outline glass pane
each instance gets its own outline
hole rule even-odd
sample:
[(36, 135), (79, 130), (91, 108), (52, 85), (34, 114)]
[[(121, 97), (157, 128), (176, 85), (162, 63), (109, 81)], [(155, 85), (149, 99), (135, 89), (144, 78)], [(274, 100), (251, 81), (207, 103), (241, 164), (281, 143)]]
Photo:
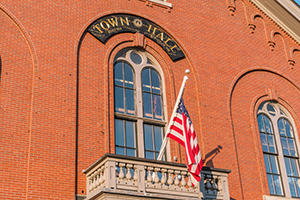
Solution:
[(276, 114), (275, 109), (272, 105), (268, 104), (267, 107), (268, 112), (273, 116), (277, 115)]
[(287, 120), (283, 120), (285, 121), (285, 125), (286, 131), (288, 137), (293, 137), (292, 130), (292, 129), (288, 121)]
[(153, 138), (152, 127), (153, 126), (149, 125), (144, 124), (144, 133), (145, 139), (144, 137), (145, 143), (145, 149), (148, 150), (154, 150), (153, 147)]
[(269, 152), (275, 153), (276, 151), (274, 141), (273, 135), (267, 135), (268, 139), (269, 148)]
[(160, 80), (158, 74), (153, 70), (151, 70), (152, 87), (152, 91), (153, 93), (160, 94)]
[(154, 130), (155, 146), (155, 151), (160, 151), (160, 150), (162, 143), (162, 128), (160, 127), (154, 126)]
[(293, 197), (297, 197), (296, 190), (294, 182), (294, 178), (288, 177), (289, 186), (292, 198)]
[(266, 128), (266, 132), (268, 133), (272, 133), (272, 127), (271, 122), (268, 117), (264, 116), (264, 120)]
[(142, 57), (138, 54), (135, 52), (131, 52), (130, 57), (133, 62), (138, 65), (142, 63)]
[(278, 168), (277, 161), (276, 157), (272, 155), (270, 155), (271, 169), (272, 167), (272, 173), (277, 174), (279, 174)]
[(268, 152), (268, 147), (266, 138), (266, 134), (261, 133), (260, 135), (261, 139), (262, 148), (264, 152)]
[(300, 196), (300, 184), (299, 180), (300, 182), (299, 178), (295, 178), (295, 184), (296, 182), (295, 186), (296, 184), (297, 194), (299, 198)]
[(120, 147), (116, 147), (116, 154), (121, 155), (125, 155), (125, 148)]
[(125, 72), (125, 87), (133, 88), (134, 87), (133, 76), (132, 68), (131, 68), (126, 62), (124, 66)]
[(146, 151), (145, 154), (146, 158), (151, 159), (155, 159), (154, 156), (154, 152), (150, 152)]
[(293, 176), (292, 169), (291, 168), (290, 159), (285, 157), (284, 160), (285, 160), (285, 164), (288, 177), (289, 176)]
[(125, 109), (124, 111), (124, 97), (123, 88), (119, 87), (115, 87), (115, 112), (124, 113)]
[(280, 135), (286, 136), (284, 135), (286, 135), (285, 130), (283, 123), (283, 119), (280, 119), (278, 122), (278, 126)]
[(268, 182), (270, 193), (271, 194), (273, 194), (274, 196), (275, 192), (274, 184), (273, 180), (272, 175), (268, 174), (267, 175)]
[(127, 154), (125, 155), (135, 157), (136, 156), (136, 152), (135, 149), (133, 149), (127, 148), (126, 151)]
[(115, 64), (114, 71), (114, 76), (115, 78), (114, 77), (115, 82), (114, 80), (115, 85), (123, 86), (123, 69), (122, 62), (118, 62), (120, 63)]
[(161, 100), (161, 96), (157, 95), (153, 95), (153, 107), (154, 119), (162, 120), (162, 113)]
[(151, 92), (150, 79), (150, 72), (149, 74), (150, 69), (149, 68), (144, 70), (143, 69), (142, 76), (142, 81), (143, 87), (143, 91)]
[(135, 148), (135, 124), (134, 122), (126, 121), (125, 127), (126, 129), (126, 146), (129, 147)]
[(265, 132), (265, 129), (263, 121), (263, 115), (260, 115), (257, 117), (258, 121), (259, 131), (261, 132)]
[(289, 152), (287, 140), (285, 137), (279, 137), (281, 138), (281, 142), (284, 155), (289, 155)]
[(260, 104), (259, 108), (258, 106), (258, 111), (262, 110), (264, 104)]
[(151, 100), (151, 94), (147, 93), (144, 92), (143, 94), (144, 112), (144, 117), (151, 118), (153, 118)]
[(282, 195), (283, 194), (282, 191), (280, 177), (278, 175), (274, 175), (273, 177), (274, 179), (274, 183), (277, 196), (278, 195)]
[(288, 140), (290, 151), (290, 155), (292, 156), (296, 156), (295, 145), (294, 144), (294, 140), (290, 138)]
[(115, 144), (121, 146), (125, 146), (124, 135), (124, 124), (123, 122), (125, 121), (121, 120), (115, 119)]
[(135, 114), (135, 110), (134, 108), (135, 104), (134, 103), (134, 91), (130, 89), (125, 89), (126, 105), (126, 114), (134, 115)]
[(266, 171), (268, 173), (272, 173), (270, 166), (269, 156), (265, 154), (264, 155), (264, 159)]
[(298, 176), (298, 172), (296, 163), (297, 163), (296, 159), (290, 159), (291, 161), (293, 174), (294, 176)]

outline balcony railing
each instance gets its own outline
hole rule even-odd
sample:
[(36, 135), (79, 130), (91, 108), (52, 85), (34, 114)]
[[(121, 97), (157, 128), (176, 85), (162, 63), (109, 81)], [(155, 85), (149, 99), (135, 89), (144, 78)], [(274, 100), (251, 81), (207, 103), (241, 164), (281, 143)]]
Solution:
[(189, 173), (185, 164), (174, 163), (133, 157), (124, 156), (112, 154), (106, 154), (84, 171), (87, 178), (87, 195), (86, 200), (97, 199), (99, 198), (104, 199), (108, 198), (111, 199), (122, 198), (117, 196), (123, 195), (127, 195), (126, 199), (143, 199), (143, 197), (150, 197), (156, 199), (219, 199), (230, 200), (227, 180), (227, 176), (230, 170), (203, 167), (201, 174), (202, 179), (199, 184), (192, 186)]

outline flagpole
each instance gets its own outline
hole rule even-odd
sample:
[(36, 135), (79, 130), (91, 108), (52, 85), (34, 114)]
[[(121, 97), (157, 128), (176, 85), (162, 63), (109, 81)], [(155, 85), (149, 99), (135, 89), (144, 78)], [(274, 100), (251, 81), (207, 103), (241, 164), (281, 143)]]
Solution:
[(173, 111), (171, 118), (170, 118), (166, 134), (165, 133), (165, 137), (162, 144), (159, 154), (157, 158), (157, 160), (161, 160), (166, 146), (169, 139), (169, 137), (167, 137), (167, 134), (170, 130), (171, 125), (172, 125), (171, 121), (173, 121), (174, 116), (176, 112), (178, 105), (183, 93), (186, 83), (186, 82), (188, 79), (188, 77), (187, 76), (190, 72), (191, 71), (187, 69), (186, 71), (185, 69), (185, 72), (187, 75), (185, 75), (179, 92), (177, 98)]

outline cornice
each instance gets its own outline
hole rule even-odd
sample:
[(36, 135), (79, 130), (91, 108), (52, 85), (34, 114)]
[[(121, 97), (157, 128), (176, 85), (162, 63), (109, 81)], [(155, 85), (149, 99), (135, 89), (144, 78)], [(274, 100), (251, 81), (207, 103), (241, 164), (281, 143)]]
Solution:
[(299, 43), (300, 43), (300, 7), (290, 0), (250, 0), (267, 15), (273, 20), (285, 31)]

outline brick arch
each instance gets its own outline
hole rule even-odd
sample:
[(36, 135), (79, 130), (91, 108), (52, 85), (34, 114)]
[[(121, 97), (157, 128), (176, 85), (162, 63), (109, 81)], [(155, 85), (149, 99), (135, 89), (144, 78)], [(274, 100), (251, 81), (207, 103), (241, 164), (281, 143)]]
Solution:
[[(191, 96), (191, 99), (186, 99), (185, 104), (189, 105), (193, 104), (195, 108), (190, 114), (196, 116), (193, 118), (200, 118), (200, 106), (198, 92), (198, 86), (193, 63), (189, 58), (189, 53), (185, 52), (183, 45), (181, 47), (187, 57), (173, 62), (167, 54), (156, 42), (137, 33), (122, 33), (112, 36), (103, 44), (85, 30), (82, 30), (81, 34), (78, 38), (76, 45), (77, 65), (77, 77), (78, 83), (77, 104), (78, 114), (77, 119), (80, 126), (77, 133), (78, 143), (78, 166), (77, 175), (78, 185), (77, 189), (78, 193), (85, 189), (86, 183), (85, 177), (81, 172), (99, 158), (99, 155), (110, 152), (114, 152), (114, 140), (110, 140), (114, 132), (114, 109), (113, 86), (112, 82), (113, 78), (113, 61), (116, 54), (122, 49), (130, 47), (141, 48), (145, 50), (149, 53), (157, 60), (161, 67), (164, 75), (164, 85), (167, 102), (167, 116), (170, 117), (174, 106), (177, 94), (180, 88), (183, 77), (183, 73), (187, 67), (191, 70), (188, 83), (191, 86), (185, 90), (185, 96)], [(180, 149), (179, 144), (171, 140), (172, 151), (181, 156), (182, 160), (179, 157), (179, 162), (184, 162), (185, 156), (184, 149)], [(200, 122), (196, 128), (198, 134), (198, 138), (203, 145), (200, 128)], [(97, 145), (99, 141), (99, 136), (103, 137), (103, 141), (101, 146)], [(81, 157), (85, 157), (85, 162), (80, 162)], [(99, 16), (90, 21), (90, 24), (100, 17)], [(100, 119), (102, 114), (107, 117), (104, 119)], [(85, 29), (90, 26), (87, 23)], [(86, 99), (92, 99), (88, 103)], [(100, 107), (103, 112), (100, 112)], [(95, 100), (96, 96), (98, 100)]]
[(165, 32), (169, 34), (176, 42), (177, 44), (187, 57), (185, 49), (182, 42), (180, 42), (179, 38), (174, 34), (167, 28), (156, 22), (150, 19), (149, 18), (149, 17), (143, 14), (139, 13), (135, 13), (131, 11), (127, 11), (121, 10), (120, 11), (116, 10), (113, 12), (110, 11), (104, 12), (92, 18), (83, 26), (78, 34), (74, 50), (75, 50), (75, 54), (77, 55), (79, 47), (83, 37), (87, 31), (88, 27), (89, 27), (97, 20), (103, 17), (108, 16), (114, 14), (124, 14), (135, 15), (148, 20), (162, 28)]
[[(2, 146), (0, 154), (5, 158), (7, 153), (10, 155), (10, 162), (13, 167), (8, 169), (4, 168), (0, 184), (4, 185), (14, 179), (19, 181), (20, 184), (12, 185), (11, 183), (12, 188), (5, 188), (10, 191), (8, 198), (14, 195), (23, 198), (28, 197), (28, 187), (30, 187), (29, 173), (32, 169), (31, 148), (32, 125), (33, 111), (33, 105), (35, 78), (35, 74), (38, 66), (38, 62), (35, 47), (27, 31), (17, 17), (11, 11), (0, 3), (0, 16), (1, 26), (6, 27), (0, 30), (1, 37), (0, 40), (0, 48), (5, 50), (0, 53), (0, 98), (2, 102), (6, 102), (0, 108), (0, 119), (0, 125), (3, 129), (1, 134), (4, 138), (13, 136), (14, 140), (6, 140), (5, 146)], [(10, 125), (13, 120), (14, 125)], [(15, 151), (18, 147), (19, 151)], [(6, 44), (8, 46), (1, 46)]]
[[(261, 67), (257, 68), (252, 68), (240, 73), (232, 83), (230, 90), (229, 105), (232, 129), (234, 140), (237, 159), (239, 160), (239, 165), (240, 177), (243, 187), (243, 191), (245, 199), (252, 198), (257, 199), (252, 196), (254, 189), (259, 196), (268, 194), (268, 187), (266, 177), (259, 136), (257, 133), (257, 123), (255, 119), (256, 114), (255, 110), (260, 103), (266, 100), (276, 100), (287, 108), (292, 114), (295, 120), (296, 126), (299, 127), (299, 122), (298, 117), (295, 113), (300, 113), (300, 105), (294, 100), (300, 98), (300, 89), (289, 77), (282, 73), (268, 68)], [(247, 183), (255, 176), (258, 177), (257, 181), (252, 185)], [(239, 155), (249, 155), (246, 157), (239, 157)]]

